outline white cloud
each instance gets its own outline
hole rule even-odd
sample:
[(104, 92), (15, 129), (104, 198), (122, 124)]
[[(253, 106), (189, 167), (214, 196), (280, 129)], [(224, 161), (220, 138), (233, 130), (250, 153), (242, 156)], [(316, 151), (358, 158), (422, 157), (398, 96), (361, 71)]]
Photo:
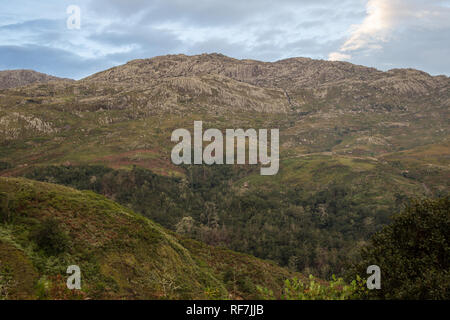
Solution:
[(393, 27), (394, 22), (392, 18), (393, 14), (393, 10), (394, 3), (398, 0), (370, 0), (367, 4), (367, 16), (360, 25), (352, 26), (353, 30), (350, 37), (341, 48), (341, 51), (353, 51), (364, 47), (373, 43), (381, 42), (387, 40), (389, 30)]
[[(285, 58), (303, 56), (320, 59), (342, 60), (383, 69), (390, 67), (415, 67), (435, 74), (450, 73), (450, 0), (268, 0), (90, 0), (42, 0), (38, 3), (33, 0), (23, 0), (19, 3), (6, 1), (0, 14), (0, 48), (1, 64), (10, 68), (32, 68), (42, 70), (42, 66), (47, 66), (44, 71), (62, 76), (68, 76), (75, 70), (73, 77), (78, 77), (134, 59), (174, 53), (196, 54), (206, 52), (219, 52), (233, 57), (273, 61)], [(67, 30), (66, 25), (66, 8), (70, 3), (81, 6), (81, 30)], [(30, 59), (32, 48), (39, 48), (35, 59)], [(49, 63), (48, 56), (62, 63)], [(65, 66), (68, 59), (65, 55), (70, 55), (71, 65)]]
[(383, 48), (383, 44), (391, 40), (396, 31), (407, 28), (411, 28), (431, 29), (442, 29), (450, 24), (450, 11), (445, 1), (439, 0), (368, 0), (366, 7), (366, 16), (362, 23), (357, 25), (353, 25), (350, 29), (350, 35), (338, 52), (329, 53), (329, 60), (334, 60), (336, 57), (350, 59), (352, 52), (363, 50), (379, 49)]
[(328, 59), (328, 60), (333, 61), (342, 61), (351, 59), (351, 55), (338, 52), (333, 52), (329, 54)]

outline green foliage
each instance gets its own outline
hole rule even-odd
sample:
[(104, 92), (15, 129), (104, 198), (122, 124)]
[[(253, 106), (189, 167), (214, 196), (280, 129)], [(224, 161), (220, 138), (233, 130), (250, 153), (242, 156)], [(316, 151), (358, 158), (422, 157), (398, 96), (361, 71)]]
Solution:
[(50, 281), (48, 280), (46, 276), (45, 276), (41, 278), (40, 278), (35, 285), (35, 290), (36, 298), (40, 300), (48, 299), (49, 297), (49, 292), (51, 285)]
[(12, 285), (14, 280), (13, 280), (11, 275), (7, 272), (0, 270), (0, 300), (7, 300), (9, 297), (9, 292), (10, 288)]
[(218, 288), (214, 288), (208, 287), (205, 290), (205, 294), (208, 299), (211, 300), (220, 300), (221, 296), (220, 291)]
[[(349, 284), (346, 284), (342, 278), (337, 278), (333, 275), (331, 281), (325, 282), (314, 278), (311, 274), (307, 280), (296, 278), (285, 280), (285, 284), (283, 290), (282, 299), (287, 300), (340, 300), (359, 299), (364, 293), (366, 291), (365, 287), (365, 283), (359, 276)], [(266, 288), (259, 287), (260, 292), (265, 299), (273, 299), (273, 293)]]
[(70, 241), (68, 235), (61, 229), (60, 224), (58, 220), (51, 218), (47, 218), (49, 219), (44, 220), (33, 233), (31, 237), (44, 252), (48, 255), (58, 255), (66, 251), (69, 247)]
[(0, 192), (0, 222), (5, 223), (6, 223), (11, 221), (11, 217), (9, 205), (9, 198), (7, 193)]
[[(0, 274), (5, 261), (7, 267), (14, 272), (1, 280), (2, 291), (7, 292), (9, 299), (83, 299), (87, 297), (93, 299), (224, 299), (234, 295), (244, 299), (256, 298), (258, 294), (254, 284), (265, 284), (277, 293), (280, 289), (283, 280), (293, 274), (274, 264), (234, 252), (208, 246), (193, 240), (184, 238), (92, 191), (79, 191), (61, 186), (24, 179), (0, 178), (0, 191), (16, 204), (10, 208), (15, 217), (14, 223), (0, 224)], [(66, 290), (67, 267), (74, 264), (80, 266), (82, 273), (82, 291), (78, 294)], [(223, 279), (223, 270), (237, 270), (234, 274), (236, 290), (231, 289)]]
[(394, 216), (391, 224), (375, 235), (361, 253), (362, 259), (354, 268), (354, 272), (364, 276), (368, 265), (378, 265), (381, 269), (381, 290), (370, 290), (370, 296), (385, 299), (450, 299), (450, 197), (435, 200), (429, 199), (414, 202), (398, 215)]
[(186, 179), (159, 176), (146, 169), (135, 167), (131, 170), (114, 170), (99, 166), (56, 166), (36, 168), (27, 173), (28, 178), (67, 185), (79, 189), (89, 189), (107, 196), (166, 227), (182, 234), (212, 245), (226, 246), (230, 249), (251, 254), (260, 258), (272, 260), (295, 271), (315, 274), (323, 278), (330, 278), (332, 274), (343, 275), (349, 260), (353, 258), (355, 243), (364, 241), (382, 225), (388, 222), (389, 211), (384, 208), (368, 207), (366, 203), (356, 201), (353, 189), (343, 184), (330, 183), (313, 194), (308, 187), (299, 185), (294, 187), (279, 185), (272, 188), (256, 184), (245, 190), (237, 186), (254, 168), (217, 165), (215, 166), (186, 166)]
[(0, 171), (5, 170), (13, 167), (12, 166), (10, 163), (2, 161), (0, 161)]

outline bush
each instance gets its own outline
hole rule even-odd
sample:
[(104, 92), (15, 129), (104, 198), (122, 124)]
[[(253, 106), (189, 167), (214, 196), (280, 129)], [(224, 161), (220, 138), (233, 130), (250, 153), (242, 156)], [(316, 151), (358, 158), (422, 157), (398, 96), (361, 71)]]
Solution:
[(69, 246), (69, 238), (66, 233), (62, 231), (59, 223), (56, 219), (50, 218), (45, 220), (32, 235), (33, 240), (36, 242), (40, 249), (41, 249), (48, 255), (57, 255), (67, 250)]
[[(283, 300), (339, 300), (358, 299), (365, 296), (365, 284), (364, 280), (358, 277), (349, 284), (346, 284), (342, 278), (336, 278), (333, 274), (332, 281), (327, 282), (315, 279), (311, 274), (309, 278), (304, 280), (296, 278), (285, 280), (282, 297)], [(274, 299), (272, 292), (265, 289), (258, 288), (260, 292), (265, 299)]]
[(12, 168), (13, 167), (10, 163), (6, 162), (0, 161), (0, 171), (1, 171)]
[(11, 218), (9, 206), (9, 198), (7, 193), (0, 192), (0, 222), (5, 223), (10, 222)]

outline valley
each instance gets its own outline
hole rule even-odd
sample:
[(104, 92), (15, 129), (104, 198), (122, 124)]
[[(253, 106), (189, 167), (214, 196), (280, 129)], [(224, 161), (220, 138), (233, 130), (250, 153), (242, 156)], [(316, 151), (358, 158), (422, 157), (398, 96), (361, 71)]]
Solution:
[[(298, 274), (315, 276), (328, 280), (334, 275), (344, 276), (350, 264), (359, 260), (359, 249), (412, 199), (448, 197), (450, 185), (450, 79), (445, 76), (431, 76), (421, 71), (410, 69), (396, 69), (385, 72), (348, 63), (296, 58), (269, 63), (251, 60), (238, 60), (218, 54), (205, 54), (196, 56), (172, 55), (132, 61), (77, 81), (62, 79), (33, 83), (24, 86), (0, 85), (0, 164), (1, 188), (14, 200), (22, 188), (34, 194), (25, 196), (26, 204), (23, 230), (2, 228), (2, 246), (26, 250), (28, 233), (45, 215), (37, 210), (42, 201), (57, 201), (60, 192), (71, 199), (80, 197), (67, 218), (59, 211), (57, 218), (79, 247), (92, 236), (92, 250), (97, 250), (96, 243), (112, 237), (122, 249), (95, 256), (98, 260), (87, 268), (100, 268), (105, 278), (94, 283), (111, 289), (112, 297), (154, 297), (161, 294), (161, 288), (139, 282), (143, 289), (133, 296), (130, 279), (147, 279), (152, 270), (160, 270), (163, 263), (146, 255), (143, 251), (152, 250), (166, 259), (172, 276), (182, 269), (190, 270), (186, 277), (201, 275), (202, 283), (196, 283), (184, 292), (175, 291), (160, 297), (189, 298), (204, 297), (204, 287), (218, 288), (218, 295), (248, 298), (256, 297), (255, 273), (274, 274), (265, 285), (279, 292), (284, 279)], [(226, 129), (279, 129), (280, 159), (278, 174), (271, 176), (261, 176), (260, 165), (174, 165), (171, 160), (172, 132), (179, 128), (191, 129), (194, 121), (203, 121), (203, 128), (218, 128), (224, 135)], [(123, 231), (114, 221), (113, 209), (106, 222), (117, 229), (113, 235), (95, 214), (87, 224), (101, 229), (101, 238), (95, 229), (87, 239), (78, 234), (76, 212), (82, 216), (96, 209), (98, 202), (112, 208), (120, 208), (120, 220), (145, 221), (145, 230), (131, 221)], [(221, 277), (237, 268), (227, 269), (222, 253), (240, 261), (249, 254), (258, 258), (248, 258), (251, 277), (240, 290), (233, 293)], [(135, 277), (121, 275), (123, 264), (105, 263), (126, 256), (125, 260), (137, 267)], [(153, 234), (164, 242), (166, 247), (150, 249)], [(129, 237), (138, 245), (128, 257), (125, 239)], [(92, 207), (84, 208), (84, 200), (93, 201)], [(63, 201), (62, 207), (75, 205), (70, 202)], [(273, 260), (273, 265), (258, 259)], [(38, 262), (29, 262), (30, 270)], [(200, 254), (203, 262), (195, 261)], [(139, 235), (132, 235), (136, 227)]]

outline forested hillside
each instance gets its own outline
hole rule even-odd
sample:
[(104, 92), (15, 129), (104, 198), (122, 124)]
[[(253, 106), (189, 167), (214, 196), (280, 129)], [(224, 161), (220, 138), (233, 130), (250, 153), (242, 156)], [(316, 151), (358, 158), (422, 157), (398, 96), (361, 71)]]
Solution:
[[(90, 191), (79, 191), (65, 187), (23, 179), (0, 178), (0, 299), (230, 299), (255, 299), (261, 297), (257, 286), (268, 287), (280, 297), (284, 280), (295, 275), (273, 263), (224, 249), (211, 247), (179, 236), (144, 217), (116, 203)], [(82, 276), (82, 291), (72, 291), (66, 288), (67, 268), (71, 265), (79, 265)]]
[[(448, 196), (450, 179), (449, 117), (450, 95), (450, 79), (445, 76), (434, 77), (418, 70), (398, 69), (386, 72), (347, 63), (295, 58), (272, 63), (233, 59), (217, 54), (195, 56), (173, 55), (133, 61), (77, 81), (56, 81), (0, 90), (0, 175), (8, 177), (20, 176), (97, 192), (185, 236), (278, 262), (292, 270), (325, 278), (344, 274), (346, 263), (354, 260), (358, 251), (374, 233), (389, 222), (389, 216), (413, 198)], [(170, 140), (172, 131), (181, 127), (192, 131), (195, 120), (202, 120), (205, 128), (280, 129), (280, 171), (273, 177), (260, 176), (258, 166), (206, 166), (174, 166), (169, 157), (174, 144)]]

